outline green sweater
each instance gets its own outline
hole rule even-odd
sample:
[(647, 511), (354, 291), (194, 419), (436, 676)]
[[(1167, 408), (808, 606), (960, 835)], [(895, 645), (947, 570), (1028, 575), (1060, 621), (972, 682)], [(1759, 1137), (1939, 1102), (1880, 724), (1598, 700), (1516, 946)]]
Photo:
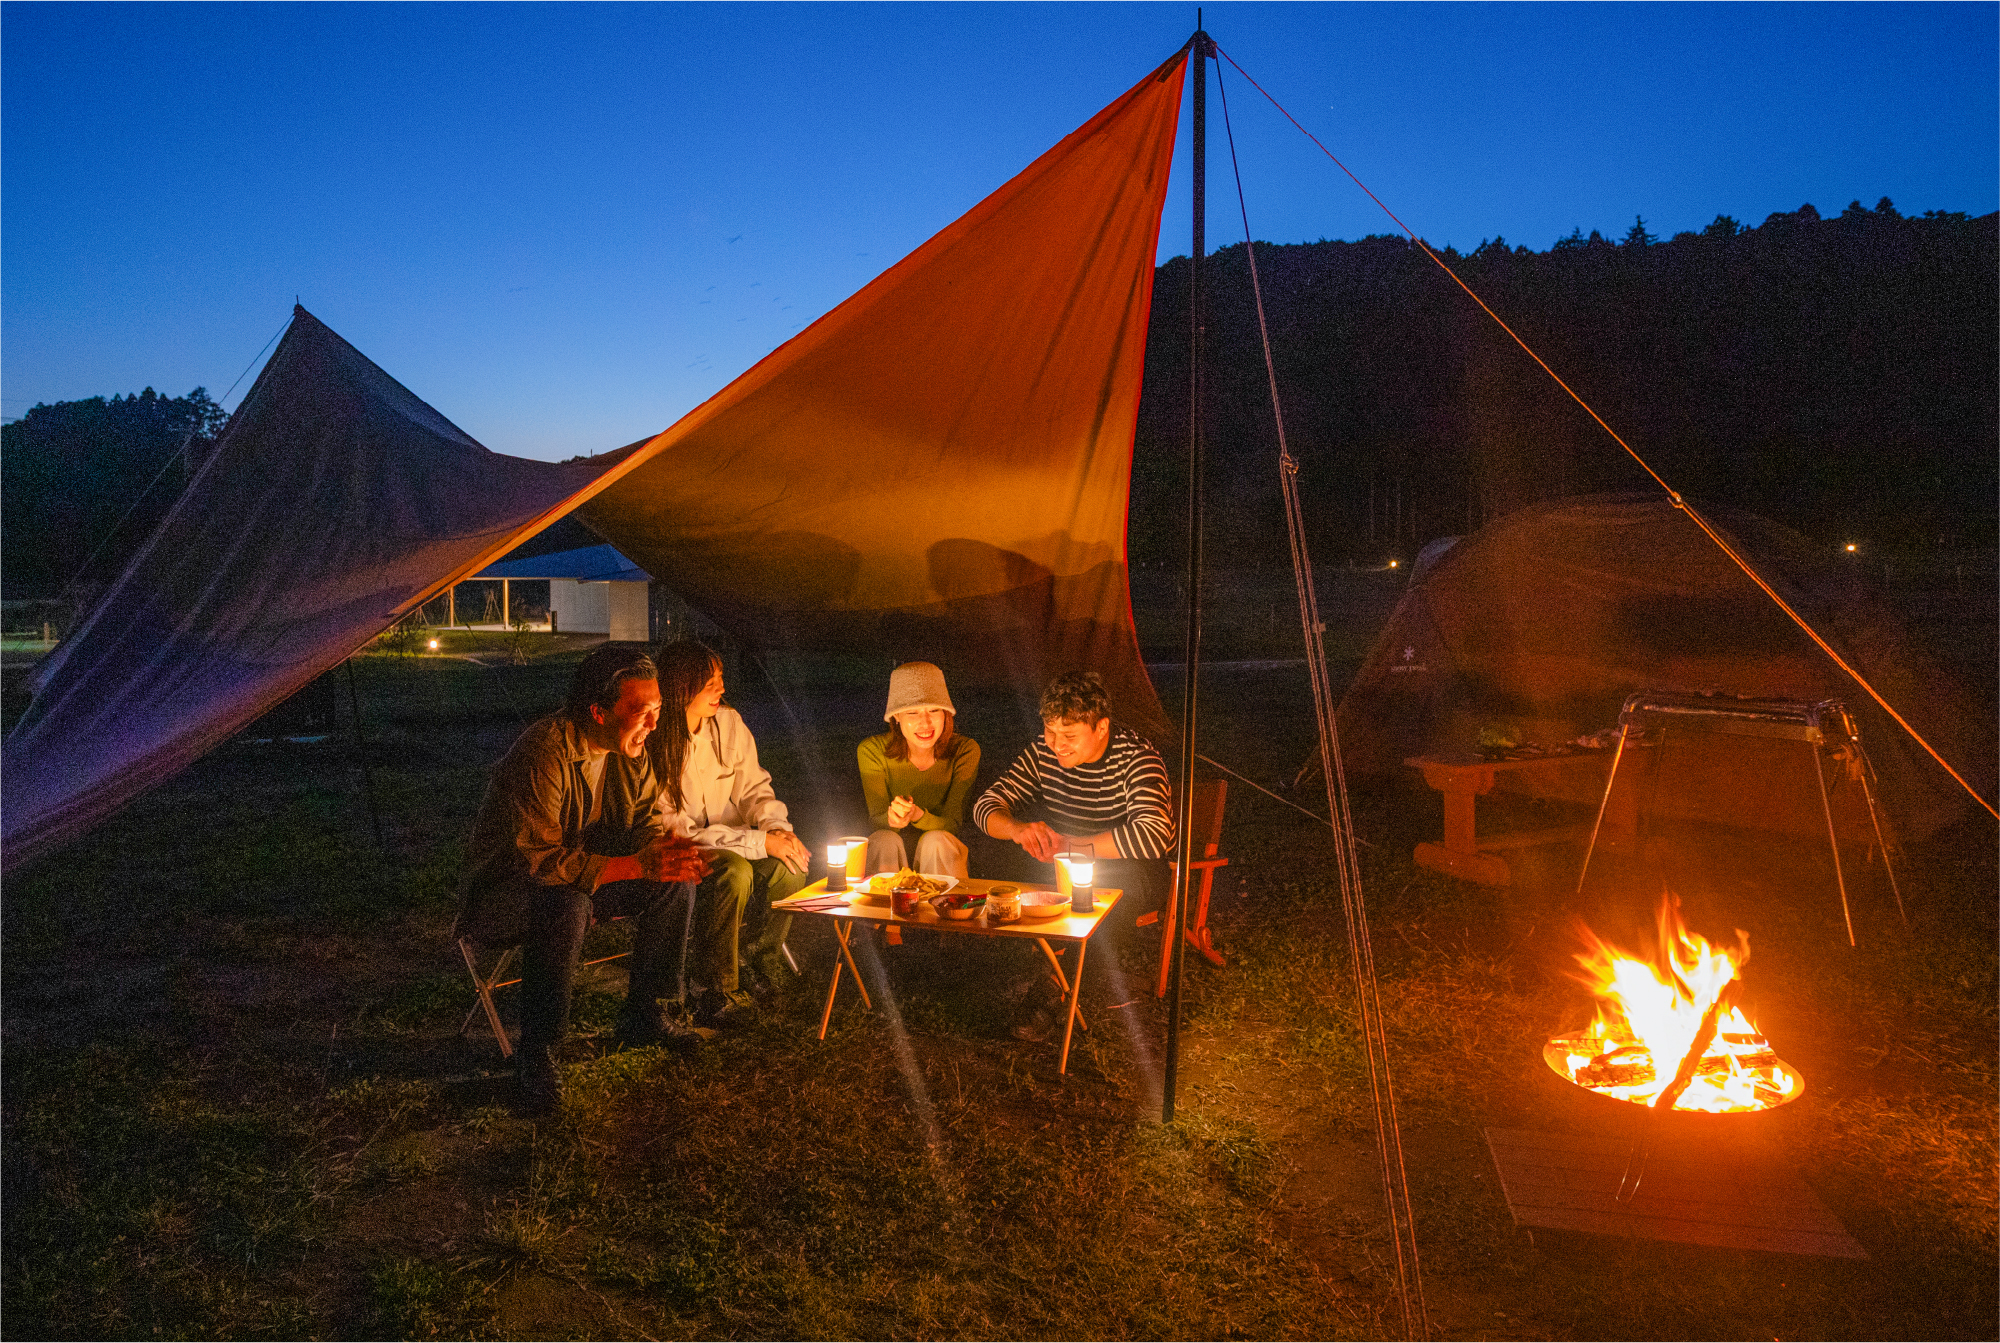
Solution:
[(960, 735), (954, 739), (955, 754), (949, 759), (940, 759), (929, 770), (917, 771), (907, 759), (893, 760), (885, 754), (890, 735), (886, 732), (864, 740), (857, 748), (857, 761), (872, 827), (888, 830), (888, 806), (895, 797), (910, 796), (924, 811), (912, 828), (919, 831), (942, 830), (957, 835), (966, 824), (981, 754), (976, 741)]

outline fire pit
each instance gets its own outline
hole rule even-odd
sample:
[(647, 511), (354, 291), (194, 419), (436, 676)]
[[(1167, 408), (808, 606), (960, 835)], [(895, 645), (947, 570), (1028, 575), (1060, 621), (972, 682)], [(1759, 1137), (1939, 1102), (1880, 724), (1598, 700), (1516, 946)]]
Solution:
[(1549, 1039), (1543, 1057), (1560, 1082), (1550, 1081), (1549, 1117), (1580, 1106), (1560, 1133), (1489, 1127), (1485, 1134), (1511, 1214), (1522, 1228), (1666, 1241), (1747, 1250), (1866, 1259), (1866, 1252), (1787, 1165), (1767, 1126), (1746, 1118), (1783, 1107), (1803, 1094), (1804, 1078), (1781, 1059), (1732, 998), (1749, 951), (1742, 932), (1735, 947), (1718, 947), (1686, 929), (1670, 897), (1660, 910), (1657, 946), (1649, 959), (1631, 955), (1586, 932), (1580, 979), (1597, 999), (1596, 1018), (1587, 1030)]
[(1780, 1058), (1732, 999), (1749, 956), (1748, 936), (1739, 930), (1736, 947), (1719, 947), (1687, 929), (1671, 897), (1660, 906), (1656, 953), (1649, 959), (1632, 955), (1583, 930), (1588, 949), (1576, 957), (1583, 971), (1577, 977), (1597, 999), (1596, 1017), (1586, 1032), (1554, 1036), (1544, 1048), (1544, 1060), (1559, 1077), (1596, 1095), (1665, 1113), (1747, 1114), (1771, 1110), (1803, 1094), (1804, 1077)]

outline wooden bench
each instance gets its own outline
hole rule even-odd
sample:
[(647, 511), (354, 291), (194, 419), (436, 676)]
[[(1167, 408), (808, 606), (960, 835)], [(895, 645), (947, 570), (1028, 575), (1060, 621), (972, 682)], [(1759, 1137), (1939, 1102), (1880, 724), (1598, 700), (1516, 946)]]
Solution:
[[(1501, 852), (1544, 844), (1589, 838), (1590, 822), (1480, 836), (1476, 828), (1476, 798), (1497, 791), (1593, 803), (1603, 794), (1613, 752), (1581, 750), (1520, 759), (1487, 760), (1473, 754), (1411, 757), (1405, 764), (1422, 772), (1427, 783), (1444, 797), (1444, 840), (1417, 844), (1414, 857), (1417, 864), (1477, 883), (1495, 886), (1511, 885), (1512, 874)], [(1613, 796), (1604, 822), (1607, 833), (1631, 835), (1636, 825), (1633, 791), (1621, 789)]]

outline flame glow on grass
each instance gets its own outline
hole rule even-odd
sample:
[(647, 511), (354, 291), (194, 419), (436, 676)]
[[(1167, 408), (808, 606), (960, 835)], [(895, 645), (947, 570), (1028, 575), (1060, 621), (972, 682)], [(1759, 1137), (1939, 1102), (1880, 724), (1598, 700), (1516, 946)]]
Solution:
[[(1735, 948), (1717, 946), (1686, 927), (1671, 896), (1660, 905), (1656, 946), (1652, 958), (1637, 957), (1583, 930), (1587, 950), (1575, 957), (1583, 972), (1577, 976), (1598, 1001), (1595, 1019), (1586, 1033), (1552, 1039), (1544, 1056), (1559, 1075), (1602, 1095), (1651, 1106), (1666, 1089), (1700, 1033), (1705, 1015), (1738, 979), (1750, 955), (1747, 934), (1739, 930)], [(1779, 1058), (1738, 1006), (1725, 1003), (1690, 1084), (1673, 1103), (1674, 1110), (1730, 1113), (1768, 1109), (1794, 1098), (1802, 1089), (1803, 1079)]]

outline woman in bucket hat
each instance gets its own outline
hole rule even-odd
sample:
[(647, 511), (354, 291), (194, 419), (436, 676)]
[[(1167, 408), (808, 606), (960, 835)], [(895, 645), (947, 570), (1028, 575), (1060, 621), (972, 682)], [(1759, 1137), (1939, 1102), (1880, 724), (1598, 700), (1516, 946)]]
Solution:
[(868, 842), (868, 871), (896, 871), (908, 866), (930, 874), (968, 877), (968, 848), (959, 835), (967, 825), (981, 753), (976, 742), (955, 732), (955, 713), (942, 671), (930, 662), (910, 662), (892, 671), (884, 718), (890, 730), (862, 741), (857, 749), (857, 761), (873, 829)]

